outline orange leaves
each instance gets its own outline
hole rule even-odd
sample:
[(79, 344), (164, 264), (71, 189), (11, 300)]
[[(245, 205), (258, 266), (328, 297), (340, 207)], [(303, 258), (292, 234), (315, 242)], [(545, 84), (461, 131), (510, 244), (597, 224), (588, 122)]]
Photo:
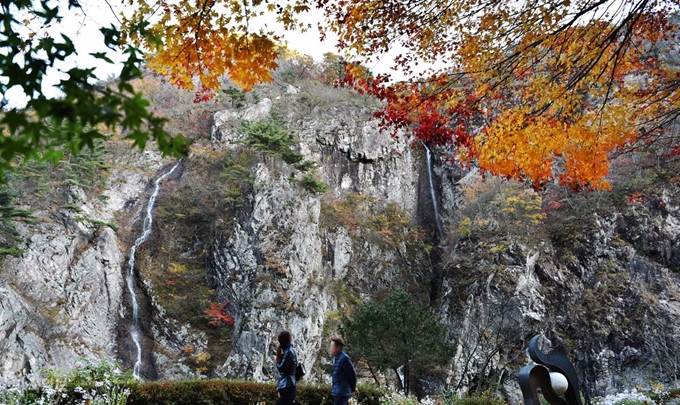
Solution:
[(214, 302), (212, 302), (209, 309), (205, 311), (205, 314), (208, 319), (208, 325), (213, 326), (232, 326), (234, 323), (234, 319), (228, 314), (226, 309), (227, 303), (218, 304)]
[[(271, 29), (252, 30), (255, 19), (267, 13), (276, 14), (276, 21), (286, 30), (309, 28), (300, 17), (313, 7), (323, 10), (327, 20), (318, 26), (337, 35), (339, 47), (362, 62), (373, 61), (398, 45), (404, 50), (394, 58), (393, 68), (410, 80), (396, 83), (387, 75), (373, 76), (361, 63), (347, 64), (341, 84), (354, 86), (360, 93), (374, 95), (385, 103), (385, 108), (376, 114), (385, 129), (411, 131), (417, 140), (436, 146), (447, 146), (461, 164), (477, 164), (484, 170), (502, 176), (530, 182), (537, 188), (554, 181), (574, 188), (600, 189), (608, 187), (609, 154), (635, 143), (656, 143), (663, 139), (665, 150), (678, 153), (677, 142), (659, 136), (663, 128), (680, 116), (680, 71), (674, 47), (680, 37), (678, 25), (667, 21), (678, 9), (676, 1), (598, 0), (533, 0), (529, 2), (462, 0), (353, 0), (163, 0), (150, 4), (145, 0), (126, 0), (138, 8), (124, 23), (129, 30), (128, 40), (144, 45), (150, 51), (149, 65), (180, 87), (197, 90), (196, 102), (210, 100), (220, 86), (220, 78), (225, 74), (247, 91), (259, 82), (270, 81), (279, 51), (277, 35)], [(154, 15), (143, 37), (134, 33)], [(432, 69), (415, 74), (416, 65), (433, 64)]]
[(227, 30), (218, 30), (207, 33), (212, 28), (204, 27), (204, 31), (197, 31), (193, 37), (188, 37), (183, 30), (170, 30), (163, 43), (155, 47), (148, 61), (149, 67), (169, 77), (170, 81), (180, 87), (192, 90), (196, 88), (195, 78), (198, 82), (202, 93), (210, 99), (221, 87), (220, 77), (226, 74), (238, 85), (248, 91), (257, 83), (271, 81), (271, 72), (276, 66), (277, 51), (275, 43), (267, 37), (256, 34), (242, 37)]
[(122, 22), (128, 33), (126, 39), (149, 50), (148, 63), (151, 68), (168, 77), (169, 81), (179, 87), (197, 91), (196, 102), (209, 100), (220, 90), (222, 77), (227, 75), (246, 91), (258, 83), (272, 81), (272, 69), (277, 67), (279, 37), (271, 30), (255, 30), (251, 28), (256, 18), (275, 11), (279, 23), (286, 29), (305, 29), (309, 26), (297, 20), (297, 16), (309, 10), (308, 0), (290, 0), (273, 3), (267, 0), (244, 1), (240, 0), (164, 0), (152, 5), (143, 0), (128, 0), (130, 4), (137, 5), (136, 10)]
[(535, 188), (542, 188), (549, 182), (556, 180), (561, 184), (576, 189), (608, 189), (609, 185), (605, 178), (609, 170), (609, 154), (618, 148), (622, 147), (636, 139), (633, 130), (623, 130), (619, 126), (603, 127), (596, 133), (587, 123), (587, 118), (582, 122), (570, 123), (546, 117), (535, 117), (511, 110), (501, 116), (480, 135), (476, 139), (478, 153), (478, 163), (481, 168), (496, 175), (521, 180), (530, 180)]
[[(403, 36), (414, 39), (403, 45), (408, 51), (395, 59), (396, 67), (408, 74), (414, 61), (432, 58), (427, 53), (446, 57), (452, 64), (441, 70), (412, 76), (412, 83), (394, 83), (383, 77), (368, 77), (354, 66), (348, 69), (350, 79), (344, 80), (360, 91), (375, 95), (386, 102), (386, 107), (376, 114), (384, 126), (410, 131), (417, 139), (432, 145), (446, 146), (463, 165), (476, 164), (486, 172), (531, 183), (537, 188), (556, 182), (577, 189), (607, 189), (611, 153), (629, 148), (640, 142), (648, 143), (659, 142), (661, 127), (679, 115), (677, 106), (680, 101), (680, 69), (658, 52), (664, 43), (667, 48), (678, 39), (678, 27), (668, 23), (663, 12), (635, 11), (626, 3), (620, 10), (631, 13), (627, 22), (594, 18), (603, 14), (595, 7), (588, 19), (576, 22), (573, 17), (584, 4), (573, 6), (568, 3), (539, 0), (529, 8), (492, 0), (477, 8), (477, 0), (462, 0), (446, 9), (437, 1), (429, 2), (430, 10), (419, 9), (418, 2), (411, 2), (411, 13), (400, 17), (382, 11), (370, 15), (371, 21), (390, 22), (401, 29), (393, 39)], [(337, 26), (347, 40), (362, 41), (378, 49), (383, 43), (369, 36), (380, 30), (371, 28), (364, 39), (357, 30), (358, 21), (352, 27)], [(468, 14), (466, 21), (458, 23), (452, 20), (446, 34), (435, 30), (438, 23), (423, 18), (438, 9), (441, 16)], [(434, 45), (451, 37), (455, 46), (438, 48)], [(375, 2), (362, 0), (363, 8)], [(346, 11), (355, 4), (343, 3)], [(678, 149), (664, 145), (672, 153)], [(409, 25), (419, 18), (421, 24)], [(421, 47), (426, 42), (434, 48)], [(381, 7), (392, 7), (391, 1)]]

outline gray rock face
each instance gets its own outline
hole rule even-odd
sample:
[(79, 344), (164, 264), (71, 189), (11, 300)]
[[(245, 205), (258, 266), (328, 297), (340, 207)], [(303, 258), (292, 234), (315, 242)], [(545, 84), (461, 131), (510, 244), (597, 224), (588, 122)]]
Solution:
[[(670, 269), (676, 266), (671, 252), (680, 235), (676, 229), (679, 201), (665, 192), (661, 206), (657, 201), (632, 205), (607, 217), (599, 217), (595, 211), (585, 224), (586, 234), (578, 236), (579, 242), (565, 250), (559, 240), (538, 239), (532, 242), (516, 242), (501, 250), (491, 251), (479, 241), (459, 241), (450, 258), (450, 265), (443, 284), (442, 313), (453, 326), (458, 352), (454, 360), (449, 382), (463, 390), (473, 389), (491, 382), (501, 382), (505, 396), (513, 402), (520, 400), (516, 377), (518, 367), (530, 361), (523, 352), (533, 334), (542, 333), (554, 343), (554, 349), (569, 355), (577, 369), (587, 397), (608, 395), (638, 386), (648, 386), (652, 379), (673, 387), (678, 378), (677, 354), (680, 349), (680, 324), (676, 321), (680, 307), (680, 277)], [(496, 238), (495, 243), (504, 243), (504, 238)]]
[(94, 233), (74, 221), (72, 217), (63, 216), (60, 222), (54, 222), (33, 227), (22, 226), (18, 229), (24, 237), (26, 251), (20, 259), (9, 259), (0, 278), (0, 331), (4, 336), (0, 358), (3, 369), (2, 375), (9, 379), (20, 377), (30, 379), (43, 368), (55, 367), (66, 370), (77, 364), (80, 358), (95, 361), (102, 357), (115, 358), (115, 330), (122, 299), (122, 276), (119, 269), (123, 259), (115, 233), (107, 228)]
[(298, 129), (302, 151), (308, 158), (319, 162), (322, 176), (335, 192), (353, 191), (400, 204), (409, 213), (415, 216), (418, 200), (417, 187), (421, 162), (416, 151), (411, 149), (408, 143), (402, 138), (392, 138), (388, 133), (380, 132), (376, 121), (368, 121), (367, 111), (333, 109), (319, 113), (319, 116), (302, 121)]
[(36, 225), (16, 224), (24, 253), (19, 258), (5, 257), (0, 274), (0, 332), (2, 349), (0, 353), (0, 382), (35, 382), (41, 379), (43, 370), (54, 369), (67, 371), (88, 361), (96, 364), (103, 360), (114, 362), (129, 354), (120, 352), (119, 330), (121, 321), (130, 306), (124, 294), (124, 273), (126, 266), (127, 247), (112, 228), (101, 224), (112, 222), (129, 227), (137, 218), (154, 172), (161, 167), (162, 162), (158, 153), (149, 152), (142, 154), (128, 154), (110, 170), (101, 199), (89, 198), (80, 187), (71, 185), (66, 191), (66, 202), (74, 208), (33, 212)]
[[(327, 343), (322, 339), (325, 320), (328, 313), (337, 309), (337, 297), (331, 288), (333, 283), (342, 282), (348, 275), (350, 262), (356, 259), (353, 252), (371, 247), (355, 245), (343, 227), (323, 233), (319, 223), (321, 197), (302, 191), (290, 178), (290, 170), (262, 162), (254, 170), (254, 184), (247, 215), (236, 223), (230, 234), (214, 241), (210, 255), (210, 267), (219, 297), (228, 302), (236, 321), (231, 354), (218, 373), (231, 377), (270, 380), (276, 378), (273, 360), (277, 333), (288, 329), (294, 337), (300, 358), (310, 370)], [(340, 195), (350, 191), (397, 203), (412, 215), (416, 210), (417, 198), (418, 162), (407, 144), (380, 132), (375, 124), (366, 121), (366, 112), (356, 108), (345, 111), (334, 110), (315, 114), (295, 125), (304, 159), (316, 161), (320, 178), (330, 186), (327, 194)], [(232, 120), (263, 118), (263, 112), (268, 111), (272, 103), (269, 99), (262, 99), (258, 105), (246, 109), (238, 116), (232, 112), (216, 114), (214, 134), (218, 132), (222, 136), (212, 138), (216, 148), (231, 148), (236, 143)], [(332, 261), (325, 261), (324, 247), (329, 246), (334, 255)]]

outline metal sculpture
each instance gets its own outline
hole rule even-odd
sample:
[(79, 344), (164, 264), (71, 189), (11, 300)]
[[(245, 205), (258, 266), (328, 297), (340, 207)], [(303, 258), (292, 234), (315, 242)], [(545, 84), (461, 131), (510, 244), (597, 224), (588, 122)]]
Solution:
[[(530, 357), (537, 364), (524, 366), (519, 372), (519, 381), (523, 394), (524, 405), (539, 405), (540, 403), (537, 393), (539, 387), (545, 399), (552, 405), (582, 405), (579, 384), (575, 369), (567, 357), (559, 353), (542, 353), (538, 348), (538, 340), (541, 335), (537, 335), (530, 340), (528, 352)], [(567, 386), (563, 397), (559, 396), (562, 392), (555, 391), (557, 381), (562, 380), (562, 377), (566, 378)]]

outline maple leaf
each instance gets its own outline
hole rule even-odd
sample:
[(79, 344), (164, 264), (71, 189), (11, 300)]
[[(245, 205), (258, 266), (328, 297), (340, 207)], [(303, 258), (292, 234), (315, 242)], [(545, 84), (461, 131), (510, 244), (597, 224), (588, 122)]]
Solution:
[(208, 325), (213, 326), (233, 326), (234, 322), (234, 318), (227, 314), (227, 303), (225, 302), (218, 304), (211, 301), (209, 309), (203, 311), (208, 319)]

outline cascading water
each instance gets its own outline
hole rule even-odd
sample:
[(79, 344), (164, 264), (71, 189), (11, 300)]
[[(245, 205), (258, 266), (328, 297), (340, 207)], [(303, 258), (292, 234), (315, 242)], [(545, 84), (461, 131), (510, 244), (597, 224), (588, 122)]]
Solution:
[(129, 252), (129, 257), (127, 277), (127, 287), (131, 297), (133, 321), (131, 329), (131, 336), (136, 347), (137, 351), (136, 359), (133, 370), (133, 376), (140, 379), (140, 371), (142, 363), (142, 349), (140, 341), (139, 312), (139, 304), (137, 298), (134, 269), (136, 249), (143, 243), (144, 243), (151, 233), (153, 221), (153, 210), (160, 188), (161, 183), (181, 164), (181, 159), (167, 172), (156, 180), (154, 189), (147, 206), (141, 235), (136, 240)]
[(429, 148), (427, 144), (423, 143), (423, 145), (426, 151), (429, 186), (430, 194), (433, 206), (434, 215), (438, 233), (440, 240), (444, 239), (444, 232), (437, 199), (436, 194), (435, 187), (433, 179), (433, 158), (431, 149)]

